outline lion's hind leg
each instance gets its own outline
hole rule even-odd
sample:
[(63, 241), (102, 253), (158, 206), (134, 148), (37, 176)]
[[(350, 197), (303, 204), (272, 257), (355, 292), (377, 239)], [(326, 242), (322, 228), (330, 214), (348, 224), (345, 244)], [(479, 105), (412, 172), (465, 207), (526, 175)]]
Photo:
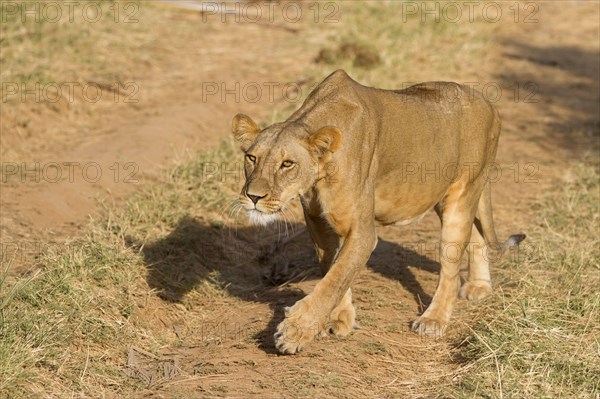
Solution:
[(478, 230), (473, 224), (470, 241), (467, 245), (468, 263), (468, 273), (467, 280), (460, 289), (459, 296), (464, 299), (471, 300), (483, 299), (491, 293), (492, 289), (491, 278), (489, 268), (489, 253), (484, 238)]
[(458, 296), (460, 285), (460, 279), (459, 275), (461, 259), (470, 237), (475, 215), (479, 194), (474, 190), (467, 191), (465, 187), (458, 186), (450, 190), (445, 199), (435, 207), (442, 223), (440, 253), (441, 270), (436, 291), (431, 303), (423, 314), (413, 322), (413, 330), (422, 335), (435, 336), (442, 336), (445, 332), (455, 302)]
[(522, 240), (526, 237), (524, 234), (515, 234), (510, 236), (505, 242), (501, 243), (498, 241), (494, 227), (491, 198), (491, 186), (488, 180), (485, 185), (478, 203), (477, 216), (473, 224), (470, 241), (467, 247), (467, 251), (469, 255), (468, 261), (469, 267), (467, 280), (460, 289), (460, 297), (465, 299), (472, 300), (482, 299), (491, 293), (492, 287), (489, 268), (490, 258), (497, 259), (502, 253), (511, 248), (517, 247)]

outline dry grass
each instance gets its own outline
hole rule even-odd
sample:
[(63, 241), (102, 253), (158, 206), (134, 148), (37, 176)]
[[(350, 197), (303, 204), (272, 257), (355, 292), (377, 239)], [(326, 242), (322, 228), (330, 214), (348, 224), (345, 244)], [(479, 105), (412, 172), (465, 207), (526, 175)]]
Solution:
[[(464, 70), (472, 71), (469, 77), (481, 78), (477, 72), (477, 61), (483, 57), (497, 25), (485, 23), (481, 16), (475, 16), (474, 23), (452, 23), (442, 18), (436, 23), (430, 18), (427, 23), (421, 23), (421, 15), (406, 15), (403, 11), (401, 3), (394, 1), (380, 1), (376, 2), (340, 2), (343, 24), (326, 26), (306, 41), (315, 49), (315, 59), (323, 61), (319, 56), (324, 54), (327, 62), (318, 64), (313, 72), (316, 79), (332, 69), (331, 65), (351, 72), (351, 76), (363, 84), (379, 87), (392, 88), (403, 88), (412, 83), (435, 80), (455, 80), (457, 76), (464, 75)], [(365, 66), (361, 61), (361, 56), (365, 58)], [(417, 68), (427, 64), (427, 68)]]
[(528, 241), (520, 250), (518, 260), (497, 271), (497, 285), (502, 289), (476, 313), (480, 320), (460, 345), (461, 361), (465, 362), (464, 371), (459, 377), (455, 393), (457, 397), (479, 397), (594, 398), (600, 393), (598, 354), (600, 350), (600, 292), (600, 243), (596, 233), (599, 226), (599, 177), (597, 160), (590, 164), (574, 165), (562, 182), (557, 182), (559, 190), (546, 196), (536, 207), (537, 222), (529, 234)]
[[(0, 79), (4, 82), (27, 83), (32, 86), (34, 82), (44, 85), (48, 83), (100, 81), (117, 82), (130, 80), (144, 70), (151, 69), (157, 54), (142, 50), (151, 43), (160, 43), (160, 30), (151, 28), (170, 17), (169, 10), (158, 11), (153, 7), (148, 7), (138, 1), (123, 2), (110, 0), (82, 1), (76, 4), (60, 3), (47, 0), (32, 2), (15, 2), (2, 7), (2, 23), (0, 49), (3, 55), (0, 65)], [(128, 75), (116, 74), (117, 72), (129, 71)], [(56, 10), (60, 11), (60, 18), (56, 18)], [(96, 15), (96, 8), (101, 12)], [(135, 64), (136, 70), (130, 69)]]
[[(484, 303), (465, 305), (457, 320), (479, 320), (457, 328), (448, 340), (426, 343), (408, 332), (404, 320), (382, 316), (383, 312), (414, 316), (415, 311), (408, 305), (401, 284), (372, 272), (363, 275), (356, 293), (360, 321), (366, 329), (343, 341), (316, 343), (312, 352), (298, 359), (265, 355), (256, 362), (249, 357), (268, 342), (269, 320), (285, 304), (302, 295), (296, 286), (271, 287), (263, 281), (260, 257), (264, 244), (278, 241), (278, 228), (261, 231), (246, 229), (241, 223), (238, 233), (225, 227), (231, 223), (228, 202), (239, 188), (239, 180), (205, 168), (239, 159), (235, 145), (228, 141), (214, 151), (185, 160), (165, 174), (164, 180), (143, 188), (119, 208), (106, 207), (104, 219), (93, 221), (79, 239), (37, 258), (38, 273), (0, 281), (0, 397), (143, 397), (150, 392), (144, 382), (124, 374), (129, 347), (143, 348), (158, 358), (180, 350), (188, 364), (180, 367), (176, 380), (152, 387), (183, 398), (198, 393), (199, 382), (206, 397), (242, 396), (334, 397), (387, 396), (485, 398), (537, 397), (590, 398), (598, 395), (598, 357), (600, 334), (598, 280), (598, 165), (595, 159), (574, 167), (532, 211), (536, 228), (528, 229), (528, 240), (515, 262), (505, 261), (495, 268), (496, 294)], [(314, 45), (316, 57), (322, 48), (337, 48), (344, 43), (369, 43), (382, 61), (368, 70), (348, 58), (334, 61), (364, 83), (399, 88), (403, 82), (451, 78), (460, 68), (475, 69), (490, 27), (484, 25), (436, 24), (424, 27), (414, 20), (402, 25), (385, 17), (394, 2), (343, 3), (346, 27), (314, 28), (303, 39), (302, 45)], [(197, 333), (200, 325), (232, 319), (249, 329), (233, 340), (218, 334)], [(19, 74), (10, 79), (56, 79), (67, 71), (38, 67), (42, 52)], [(427, 72), (410, 68), (400, 77), (389, 66), (409, 64), (415, 54), (431, 66)], [(308, 242), (293, 253), (301, 265), (313, 262)], [(316, 63), (306, 73), (316, 81), (333, 68)], [(113, 33), (93, 30), (94, 39), (119, 40)], [(10, 248), (3, 248), (2, 270), (10, 266)], [(25, 34), (40, 41), (31, 43), (32, 50), (46, 39), (34, 32)], [(83, 34), (73, 45), (84, 46), (90, 38)], [(284, 108), (272, 116), (279, 119), (290, 111)], [(433, 52), (418, 51), (431, 46), (444, 50)], [(445, 368), (447, 374), (437, 372), (443, 359)], [(145, 51), (130, 50), (143, 57)]]

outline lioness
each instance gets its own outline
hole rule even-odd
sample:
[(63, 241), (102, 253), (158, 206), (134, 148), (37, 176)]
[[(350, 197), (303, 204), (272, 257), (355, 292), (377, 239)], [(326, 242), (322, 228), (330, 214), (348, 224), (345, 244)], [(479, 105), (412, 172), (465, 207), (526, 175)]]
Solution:
[[(252, 222), (266, 223), (275, 219), (295, 196), (300, 196), (306, 222), (317, 253), (324, 276), (311, 293), (285, 310), (285, 318), (278, 326), (274, 336), (277, 349), (283, 353), (296, 353), (319, 334), (327, 332), (340, 336), (349, 335), (355, 324), (355, 310), (352, 304), (350, 286), (359, 269), (365, 265), (377, 243), (375, 224), (408, 223), (417, 220), (433, 207), (441, 219), (441, 271), (436, 292), (429, 307), (413, 324), (413, 330), (425, 335), (442, 335), (447, 325), (457, 294), (466, 299), (479, 299), (491, 292), (491, 283), (488, 258), (483, 251), (488, 247), (504, 249), (521, 241), (525, 235), (513, 235), (503, 244), (499, 244), (493, 226), (490, 186), (485, 169), (494, 161), (500, 130), (499, 113), (480, 94), (454, 83), (422, 83), (403, 90), (388, 90), (366, 87), (354, 81), (343, 70), (337, 70), (319, 84), (299, 109), (284, 122), (274, 124), (261, 130), (250, 117), (239, 113), (232, 120), (232, 131), (244, 151), (246, 180), (239, 198)], [(460, 260), (465, 249), (470, 253), (468, 278), (461, 288), (459, 274)]]

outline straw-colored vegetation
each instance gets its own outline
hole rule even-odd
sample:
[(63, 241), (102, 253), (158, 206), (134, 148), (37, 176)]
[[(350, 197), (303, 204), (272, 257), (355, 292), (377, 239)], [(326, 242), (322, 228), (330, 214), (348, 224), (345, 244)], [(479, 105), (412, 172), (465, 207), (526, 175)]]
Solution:
[[(165, 327), (160, 318), (199, 321), (205, 308), (225, 314), (233, 308), (241, 307), (262, 281), (258, 260), (263, 248), (258, 245), (238, 249), (254, 239), (227, 227), (237, 218), (230, 205), (242, 182), (219, 168), (207, 170), (207, 165), (232, 165), (240, 159), (236, 145), (228, 141), (212, 151), (196, 155), (165, 172), (163, 180), (141, 188), (119, 208), (105, 207), (103, 219), (93, 220), (79, 238), (62, 247), (54, 247), (31, 261), (39, 267), (30, 275), (0, 279), (0, 397), (129, 397), (149, 385), (124, 373), (129, 348), (143, 348), (159, 357), (164, 348), (178, 348), (185, 334)], [(452, 374), (419, 384), (418, 377), (410, 388), (428, 397), (489, 398), (593, 398), (600, 395), (600, 344), (599, 191), (598, 163), (593, 159), (573, 164), (535, 208), (522, 210), (531, 214), (528, 238), (520, 252), (494, 269), (496, 292), (489, 300), (467, 309), (465, 333), (442, 348), (455, 365)], [(483, 24), (422, 24), (412, 20), (402, 24), (387, 17), (391, 10), (369, 1), (356, 6), (354, 1), (343, 8), (346, 29), (341, 35), (330, 27), (310, 26), (300, 44), (310, 46), (324, 39), (322, 58), (307, 71), (310, 79), (321, 77), (334, 66), (345, 68), (364, 83), (397, 88), (403, 81), (427, 79), (434, 72), (437, 78), (450, 78), (459, 68), (474, 68), (492, 28)], [(140, 44), (154, 41), (152, 30), (111, 23), (109, 18), (97, 24), (22, 24), (11, 18), (2, 28), (2, 79), (21, 82), (52, 81), (81, 76), (82, 71), (99, 74), (120, 69), (118, 53), (87, 54), (85, 50), (91, 42), (104, 41), (107, 49), (137, 53), (143, 66), (154, 55)], [(290, 397), (344, 396), (356, 392), (386, 395), (384, 382), (368, 376), (375, 372), (405, 367), (396, 360), (378, 364), (376, 371), (359, 357), (386, 354), (385, 344), (375, 336), (345, 345), (341, 353), (357, 366), (347, 376), (301, 369), (294, 377), (284, 375), (277, 391)], [(430, 71), (414, 71), (400, 77), (391, 66), (404, 65), (424, 46), (438, 45), (440, 50), (427, 61)], [(373, 292), (375, 306), (386, 308), (397, 306), (384, 301), (381, 280), (364, 280), (361, 293)], [(412, 334), (398, 325), (372, 326), (367, 312), (361, 315), (363, 326), (384, 329), (389, 333)], [(140, 13), (160, 25), (162, 8), (140, 4)], [(264, 342), (252, 331), (235, 344), (235, 348), (255, 347)], [(1, 270), (7, 270), (18, 247), (3, 247)], [(219, 367), (204, 362), (193, 375), (221, 375)], [(211, 384), (209, 396), (228, 396), (228, 382)], [(72, 67), (60, 62), (63, 50), (79, 63)], [(264, 232), (276, 241), (283, 226)], [(362, 391), (347, 391), (347, 382), (356, 382)], [(313, 259), (310, 251), (301, 251), (302, 259)], [(213, 237), (234, 237), (224, 241)]]

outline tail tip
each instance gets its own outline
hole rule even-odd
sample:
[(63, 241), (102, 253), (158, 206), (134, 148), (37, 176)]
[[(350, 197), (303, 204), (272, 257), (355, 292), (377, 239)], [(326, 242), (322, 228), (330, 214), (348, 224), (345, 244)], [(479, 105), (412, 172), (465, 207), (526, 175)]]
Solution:
[(520, 242), (522, 242), (526, 237), (526, 235), (522, 233), (518, 233), (520, 234), (515, 234), (510, 236), (507, 241), (506, 243), (506, 247), (514, 247), (518, 246)]

